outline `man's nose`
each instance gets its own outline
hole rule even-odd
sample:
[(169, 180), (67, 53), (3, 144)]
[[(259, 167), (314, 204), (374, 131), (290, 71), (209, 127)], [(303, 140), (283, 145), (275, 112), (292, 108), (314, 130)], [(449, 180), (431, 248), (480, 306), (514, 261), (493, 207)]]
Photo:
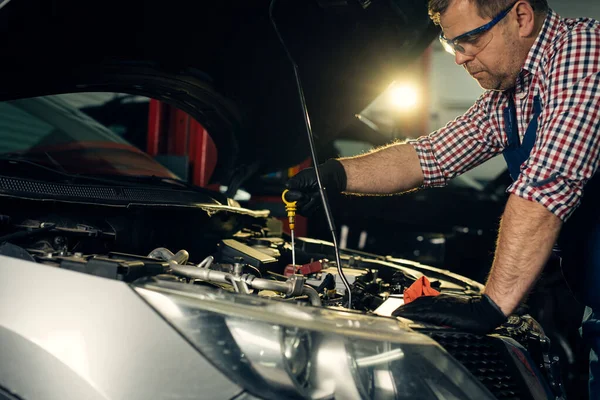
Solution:
[(456, 52), (455, 55), (455, 61), (457, 65), (461, 66), (467, 62), (473, 60), (474, 57), (473, 56), (469, 56), (459, 52)]

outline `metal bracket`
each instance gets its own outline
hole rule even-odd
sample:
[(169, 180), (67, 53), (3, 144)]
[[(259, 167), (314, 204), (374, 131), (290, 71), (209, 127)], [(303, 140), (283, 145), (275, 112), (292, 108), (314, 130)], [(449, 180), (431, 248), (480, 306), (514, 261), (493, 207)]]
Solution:
[(302, 275), (296, 275), (298, 274), (290, 276), (286, 282), (289, 286), (287, 296), (294, 297), (302, 295), (304, 285), (306, 280), (306, 278)]

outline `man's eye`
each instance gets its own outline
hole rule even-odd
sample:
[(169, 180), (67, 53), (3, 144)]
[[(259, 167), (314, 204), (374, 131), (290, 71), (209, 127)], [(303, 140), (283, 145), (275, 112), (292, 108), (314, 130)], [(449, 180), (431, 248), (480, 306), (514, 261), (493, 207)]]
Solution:
[(476, 44), (479, 40), (481, 38), (481, 34), (472, 34), (474, 35), (469, 35), (460, 39), (460, 43), (467, 44)]

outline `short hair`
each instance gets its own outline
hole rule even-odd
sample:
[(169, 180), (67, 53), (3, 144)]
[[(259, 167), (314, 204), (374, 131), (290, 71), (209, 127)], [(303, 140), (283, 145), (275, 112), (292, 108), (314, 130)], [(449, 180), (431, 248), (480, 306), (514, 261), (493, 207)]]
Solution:
[[(516, 0), (468, 0), (476, 4), (480, 16), (484, 18), (493, 18), (512, 4)], [(428, 5), (429, 13), (430, 17), (436, 25), (440, 25), (440, 18), (454, 0), (429, 0)], [(547, 0), (525, 0), (530, 3), (535, 12), (539, 14), (545, 14), (548, 12), (549, 8)]]

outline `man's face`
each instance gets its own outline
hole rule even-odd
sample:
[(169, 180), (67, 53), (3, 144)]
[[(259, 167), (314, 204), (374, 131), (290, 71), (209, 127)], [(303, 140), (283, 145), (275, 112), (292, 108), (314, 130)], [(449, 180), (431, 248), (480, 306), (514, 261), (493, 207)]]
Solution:
[[(482, 88), (492, 90), (506, 90), (513, 87), (527, 55), (527, 51), (519, 40), (518, 25), (515, 20), (514, 7), (508, 15), (485, 34), (492, 40), (477, 54), (470, 56), (456, 52), (455, 59), (456, 63), (463, 66), (473, 78), (477, 80)], [(469, 0), (454, 0), (441, 17), (441, 25), (444, 37), (451, 39), (481, 26), (491, 21), (492, 18), (483, 18), (478, 15), (476, 4)]]

